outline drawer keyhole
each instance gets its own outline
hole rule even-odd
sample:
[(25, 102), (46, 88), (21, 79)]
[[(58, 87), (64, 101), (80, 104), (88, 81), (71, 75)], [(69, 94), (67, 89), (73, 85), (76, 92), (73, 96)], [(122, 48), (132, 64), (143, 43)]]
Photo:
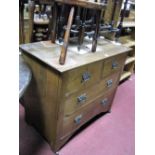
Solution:
[(82, 115), (78, 115), (80, 116), (75, 117), (74, 122), (78, 125), (81, 123)]
[(82, 78), (82, 82), (86, 82), (86, 81), (90, 80), (91, 76), (92, 75), (88, 72), (84, 72), (86, 73), (83, 73)]

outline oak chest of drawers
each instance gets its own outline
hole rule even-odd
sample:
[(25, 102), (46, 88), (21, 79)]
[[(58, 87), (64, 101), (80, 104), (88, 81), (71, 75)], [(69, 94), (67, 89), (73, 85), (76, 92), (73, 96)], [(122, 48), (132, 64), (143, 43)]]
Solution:
[(107, 41), (103, 46), (99, 45), (101, 50), (94, 53), (79, 54), (69, 50), (67, 55), (66, 64), (63, 66), (59, 65), (58, 60), (60, 52), (60, 46), (51, 43), (47, 41), (48, 42), (41, 42), (22, 45), (20, 47), (22, 51), (24, 59), (31, 69), (33, 74), (33, 77), (29, 88), (24, 96), (25, 105), (26, 113), (26, 118), (29, 123), (34, 125), (39, 132), (45, 137), (50, 144), (52, 149), (55, 151), (59, 150), (78, 128), (98, 114), (102, 112), (106, 112), (110, 110), (124, 64), (126, 58), (127, 52), (131, 49), (121, 46), (117, 46)]

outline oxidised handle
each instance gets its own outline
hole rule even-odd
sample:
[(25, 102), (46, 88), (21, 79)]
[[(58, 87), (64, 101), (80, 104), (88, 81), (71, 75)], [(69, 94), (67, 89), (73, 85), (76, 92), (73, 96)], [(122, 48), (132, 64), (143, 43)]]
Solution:
[(107, 87), (111, 87), (113, 83), (113, 80), (111, 79), (107, 81)]
[(86, 73), (83, 73), (82, 78), (82, 82), (86, 82), (86, 81), (90, 80), (91, 76), (92, 75), (88, 72), (84, 72)]
[(118, 63), (114, 61), (112, 63), (112, 69), (114, 69), (118, 68)]
[(84, 94), (78, 97), (77, 98), (77, 102), (81, 104), (82, 103), (86, 102), (87, 98), (86, 94)]
[(108, 99), (106, 98), (102, 100), (101, 103), (102, 106), (106, 106), (108, 103)]
[(75, 117), (74, 121), (77, 125), (81, 123), (82, 115), (78, 115), (80, 116)]

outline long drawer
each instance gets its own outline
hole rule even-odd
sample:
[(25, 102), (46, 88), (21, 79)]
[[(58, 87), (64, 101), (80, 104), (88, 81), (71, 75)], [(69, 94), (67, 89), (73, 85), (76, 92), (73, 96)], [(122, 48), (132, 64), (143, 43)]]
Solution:
[(104, 61), (103, 70), (102, 68), (102, 73), (101, 73), (103, 78), (104, 77), (105, 77), (117, 71), (121, 70), (124, 65), (124, 64), (126, 57), (126, 53), (124, 54), (118, 55), (107, 59), (107, 60)]
[(76, 91), (84, 89), (96, 83), (100, 80), (101, 76), (102, 64), (102, 62), (96, 62), (91, 64), (90, 64), (67, 72), (63, 75), (63, 79), (64, 87), (65, 96), (67, 96), (71, 94), (76, 92)]
[(117, 86), (117, 80), (118, 82), (120, 72), (118, 72), (116, 73), (111, 75), (102, 80), (96, 84), (81, 91), (79, 91), (73, 94), (68, 97), (65, 98), (64, 103), (65, 101), (64, 114), (66, 116), (68, 116), (72, 114), (76, 111), (80, 110), (80, 109), (89, 104), (93, 101), (99, 96), (100, 96), (105, 92), (114, 88)]
[(61, 139), (65, 138), (67, 136), (77, 129), (86, 122), (92, 118), (96, 115), (102, 112), (105, 112), (109, 110), (114, 96), (115, 90), (116, 89), (113, 89), (107, 92), (103, 95), (99, 97), (92, 103), (86, 106), (81, 110), (77, 112), (70, 116), (65, 116), (63, 120), (63, 129), (61, 135)]

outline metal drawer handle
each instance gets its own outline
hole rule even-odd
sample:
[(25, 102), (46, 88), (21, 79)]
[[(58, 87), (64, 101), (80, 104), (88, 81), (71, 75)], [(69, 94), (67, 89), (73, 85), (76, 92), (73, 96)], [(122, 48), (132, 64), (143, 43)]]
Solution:
[(101, 103), (102, 106), (106, 106), (108, 103), (108, 99), (106, 98), (102, 100)]
[(78, 97), (77, 98), (77, 102), (81, 104), (82, 103), (86, 102), (87, 98), (86, 94), (84, 94)]
[(78, 115), (80, 116), (75, 117), (74, 122), (78, 125), (81, 123), (82, 115)]
[(86, 73), (83, 73), (82, 78), (82, 82), (86, 82), (86, 81), (90, 80), (91, 76), (92, 75), (88, 72), (84, 72)]
[(112, 80), (108, 80), (107, 83), (107, 87), (111, 87), (113, 83), (113, 80), (111, 79)]
[(114, 69), (118, 68), (118, 63), (116, 62), (112, 62), (112, 69)]

